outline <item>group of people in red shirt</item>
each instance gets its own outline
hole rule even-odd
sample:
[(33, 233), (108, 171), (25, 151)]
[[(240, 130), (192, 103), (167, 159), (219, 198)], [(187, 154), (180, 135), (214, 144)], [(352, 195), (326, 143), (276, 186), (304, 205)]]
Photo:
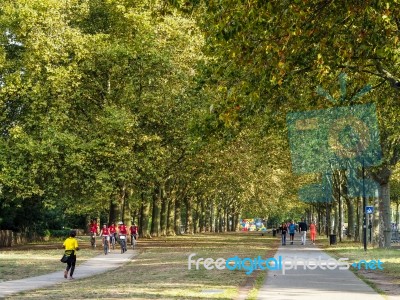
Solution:
[[(127, 227), (123, 222), (119, 222), (117, 228), (113, 222), (110, 227), (106, 225), (105, 223), (100, 231), (100, 236), (104, 238), (102, 238), (102, 243), (107, 242), (109, 246), (108, 248), (110, 253), (110, 238), (113, 237), (116, 239), (117, 235), (126, 237), (128, 235), (128, 230), (131, 238), (131, 243), (132, 245), (133, 241), (138, 239), (138, 226), (134, 223), (130, 226), (129, 231)], [(98, 233), (99, 229), (96, 221), (92, 221), (90, 225), (90, 232), (92, 236), (96, 236)]]

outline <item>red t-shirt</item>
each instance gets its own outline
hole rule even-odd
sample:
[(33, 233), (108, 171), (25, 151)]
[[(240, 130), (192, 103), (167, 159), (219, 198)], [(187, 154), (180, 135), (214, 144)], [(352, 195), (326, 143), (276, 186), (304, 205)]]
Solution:
[(108, 236), (110, 233), (109, 228), (102, 228), (102, 235), (104, 236)]
[(126, 235), (127, 233), (127, 229), (125, 225), (121, 225), (117, 227), (119, 228), (119, 234), (121, 234)]
[(134, 225), (136, 226), (132, 225), (130, 228), (130, 229), (131, 234), (137, 234), (138, 232), (138, 226)]
[(95, 223), (91, 225), (90, 228), (90, 232), (93, 233), (97, 233), (97, 224)]
[(316, 232), (316, 225), (314, 224), (310, 224), (310, 232)]
[(116, 228), (115, 225), (111, 225), (109, 228), (111, 234), (115, 233), (116, 232)]

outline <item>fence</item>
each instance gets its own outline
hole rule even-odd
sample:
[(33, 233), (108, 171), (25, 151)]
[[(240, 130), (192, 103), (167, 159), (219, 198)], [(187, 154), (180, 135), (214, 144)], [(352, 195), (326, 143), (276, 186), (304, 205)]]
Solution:
[(0, 230), (0, 247), (12, 247), (12, 246), (26, 243), (28, 239), (20, 233), (16, 233), (10, 230)]

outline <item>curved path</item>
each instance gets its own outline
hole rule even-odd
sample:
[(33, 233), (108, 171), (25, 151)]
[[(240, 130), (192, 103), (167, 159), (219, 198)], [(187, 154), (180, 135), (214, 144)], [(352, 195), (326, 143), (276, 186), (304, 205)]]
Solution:
[[(75, 280), (103, 273), (117, 268), (130, 261), (134, 257), (138, 255), (138, 250), (129, 250), (123, 254), (118, 251), (111, 252), (107, 255), (102, 254), (86, 261), (81, 264), (77, 265), (74, 274)], [(69, 280), (64, 278), (65, 264), (60, 263), (60, 271), (55, 272), (39, 276), (10, 281), (0, 282), (0, 298), (8, 296), (17, 293), (35, 289), (39, 289)]]

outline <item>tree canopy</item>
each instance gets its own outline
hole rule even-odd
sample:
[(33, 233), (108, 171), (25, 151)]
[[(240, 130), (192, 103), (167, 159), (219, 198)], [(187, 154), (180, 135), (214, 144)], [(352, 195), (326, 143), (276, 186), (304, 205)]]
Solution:
[[(29, 231), (35, 222), (43, 227), (84, 226), (88, 218), (105, 218), (109, 221), (138, 219), (143, 236), (178, 233), (184, 224), (187, 232), (199, 230), (235, 230), (239, 219), (244, 216), (289, 219), (317, 211), (321, 216), (323, 204), (305, 203), (299, 199), (298, 191), (302, 186), (321, 180), (321, 174), (296, 175), (293, 171), (288, 132), (287, 117), (289, 113), (333, 109), (373, 103), (376, 108), (383, 159), (381, 164), (367, 170), (368, 175), (380, 184), (382, 202), (390, 203), (390, 180), (395, 185), (400, 154), (399, 97), (400, 84), (399, 61), (400, 4), (397, 0), (387, 1), (249, 1), (77, 0), (66, 1), (46, 0), (1, 0), (0, 13), (0, 186), (0, 227)], [(64, 215), (56, 226), (48, 221), (50, 214)], [(362, 98), (358, 94), (366, 85), (372, 86)], [(31, 209), (39, 212), (40, 218), (28, 217)], [(346, 86), (340, 82), (341, 74), (347, 74)], [(381, 229), (389, 225), (386, 215)]]

